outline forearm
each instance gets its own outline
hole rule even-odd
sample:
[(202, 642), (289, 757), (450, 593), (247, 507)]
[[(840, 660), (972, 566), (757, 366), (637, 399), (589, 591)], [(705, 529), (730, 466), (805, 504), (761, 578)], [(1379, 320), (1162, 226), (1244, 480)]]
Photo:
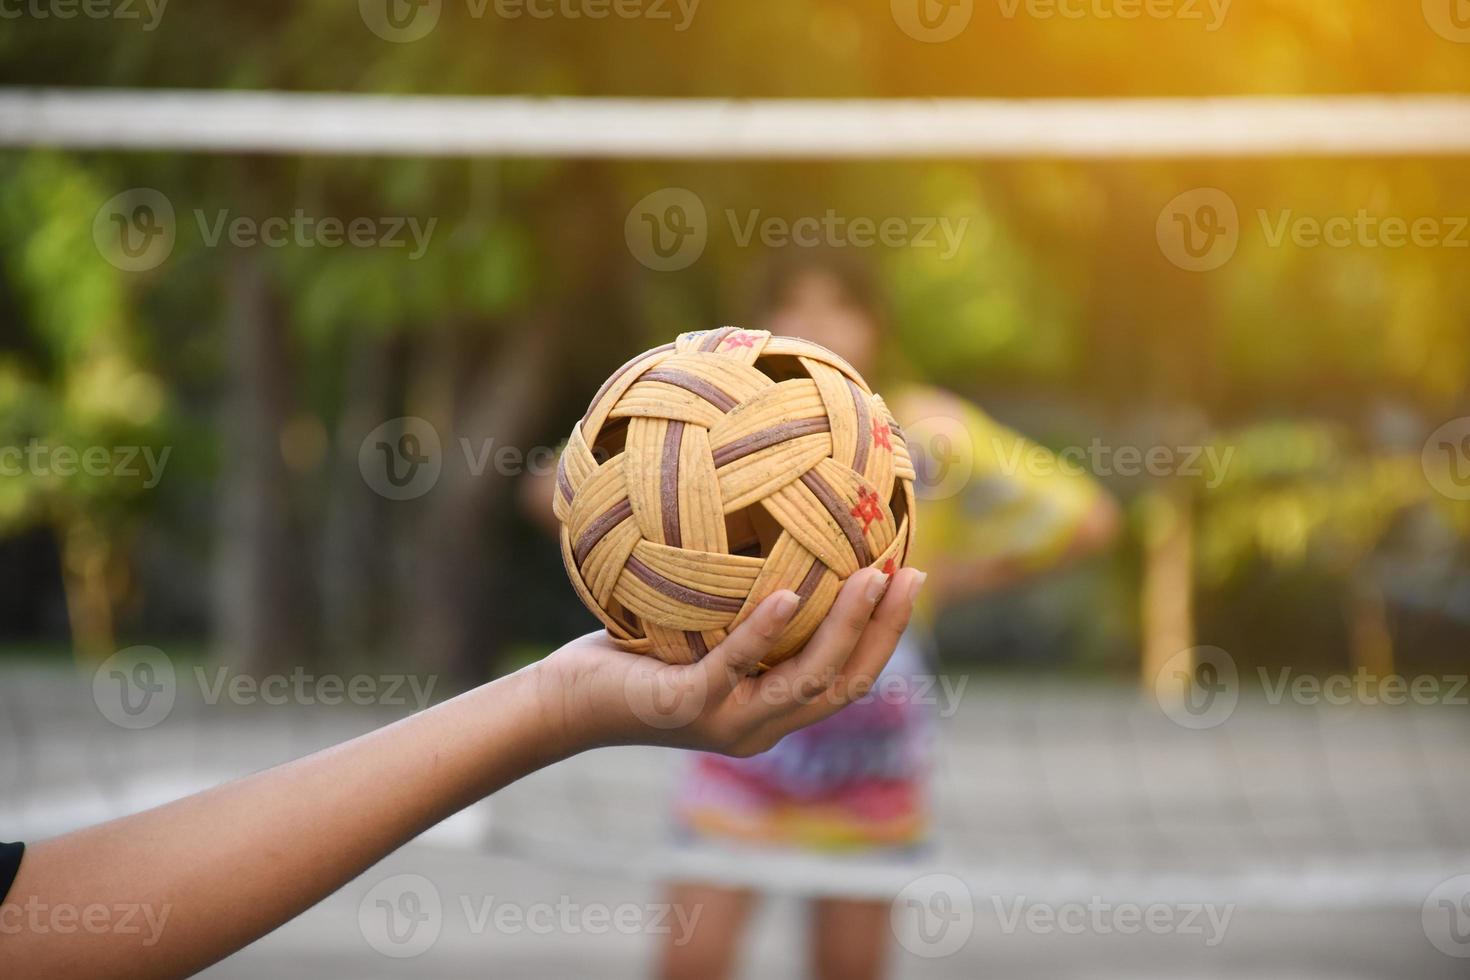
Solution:
[[(823, 624), (800, 653), (757, 677), (755, 668), (769, 656), (801, 602), (797, 593), (779, 589), (694, 665), (668, 665), (620, 650), (603, 632), (567, 644), (534, 666), (401, 722), (313, 756), (143, 813), (31, 846), (0, 909), (0, 977), (181, 977), (211, 964), (295, 916), (428, 827), (529, 772), (595, 745), (642, 741), (742, 754), (765, 750), (798, 727), (816, 722), (872, 688), (909, 620), (923, 574), (905, 568), (892, 576), (866, 569), (848, 578)], [(109, 916), (126, 913), (128, 929)]]
[[(128, 975), (155, 977), (188, 974), (253, 941), (327, 896), (392, 850), (449, 815), (522, 776), (577, 750), (537, 706), (533, 667), (380, 730), (297, 761), (158, 808), (31, 846), (6, 905), (138, 907), (138, 923), (152, 922), (137, 935), (79, 930), (64, 943), (27, 928), (0, 938), (0, 960), (23, 967), (16, 974), (54, 977), (116, 975), (121, 961)], [(119, 946), (132, 953), (119, 961)]]

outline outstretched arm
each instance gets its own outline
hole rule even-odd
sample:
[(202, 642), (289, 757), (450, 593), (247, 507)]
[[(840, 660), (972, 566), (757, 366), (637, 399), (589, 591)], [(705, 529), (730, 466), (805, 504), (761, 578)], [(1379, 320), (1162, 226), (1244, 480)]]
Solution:
[[(618, 743), (656, 743), (747, 754), (767, 748), (788, 732), (830, 714), (871, 687), (907, 623), (923, 574), (904, 569), (891, 578), (866, 569), (849, 579), (831, 613), (802, 653), (757, 678), (750, 674), (798, 607), (795, 592), (778, 592), (697, 665), (669, 666), (617, 650), (602, 633), (587, 635), (530, 667), (409, 718), (325, 751), (148, 811), (30, 846), (0, 914), (0, 939), (0, 974), (29, 977), (169, 977), (201, 970), (294, 917), (436, 822), (538, 768), (592, 747)], [(142, 906), (160, 926), (154, 931), (26, 929), (27, 916), (67, 906), (77, 910), (98, 906)]]
[(1112, 497), (1100, 492), (1093, 500), (1060, 551), (1044, 565), (1039, 565), (1022, 555), (955, 556), (941, 555), (929, 559), (936, 579), (930, 595), (941, 603), (958, 602), (1019, 585), (1033, 579), (1062, 569), (1102, 551), (1111, 546), (1117, 538), (1121, 523), (1119, 507)]

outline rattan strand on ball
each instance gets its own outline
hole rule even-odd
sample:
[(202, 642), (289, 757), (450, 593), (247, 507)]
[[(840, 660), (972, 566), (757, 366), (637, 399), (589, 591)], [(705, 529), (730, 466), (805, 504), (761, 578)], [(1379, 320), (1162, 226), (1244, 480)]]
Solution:
[(690, 333), (630, 360), (605, 383), (570, 436), (559, 466), (554, 501), (565, 565), (578, 594), (622, 648), (685, 664), (703, 656), (777, 589), (793, 589), (804, 601), (765, 666), (773, 665), (802, 647), (830, 608), (844, 579), (867, 565), (893, 571), (904, 564), (914, 525), (913, 467), (903, 436), (885, 403), (844, 360), (817, 344), (764, 332), (727, 328)]

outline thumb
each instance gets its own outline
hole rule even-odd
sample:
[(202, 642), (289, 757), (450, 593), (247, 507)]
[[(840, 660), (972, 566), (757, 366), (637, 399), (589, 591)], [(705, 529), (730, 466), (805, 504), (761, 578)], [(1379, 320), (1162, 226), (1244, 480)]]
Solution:
[(791, 590), (778, 590), (764, 600), (751, 615), (699, 662), (708, 673), (707, 680), (712, 702), (722, 700), (745, 677), (750, 675), (763, 660), (771, 654), (781, 633), (794, 617), (801, 598)]

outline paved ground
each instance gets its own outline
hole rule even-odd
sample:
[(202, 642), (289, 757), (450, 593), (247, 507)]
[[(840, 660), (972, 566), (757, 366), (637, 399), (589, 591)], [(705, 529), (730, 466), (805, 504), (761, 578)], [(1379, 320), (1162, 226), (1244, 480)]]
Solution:
[[(1470, 976), (1470, 962), (1439, 951), (1470, 953), (1470, 900), (1450, 919), (1461, 892), (1435, 886), (1470, 869), (1470, 716), (1463, 707), (1301, 706), (1248, 695), (1222, 725), (1195, 732), (1172, 723), (1154, 702), (1123, 688), (972, 680), (943, 727), (937, 795), (940, 845), (910, 865), (808, 863), (794, 857), (673, 850), (661, 819), (662, 796), (681, 759), (670, 753), (632, 748), (593, 753), (537, 775), (398, 852), (302, 918), (208, 972), (215, 977), (644, 977), (663, 931), (683, 928), (658, 905), (661, 876), (703, 870), (776, 888), (755, 926), (742, 976), (767, 980), (801, 976), (802, 892), (856, 889), (888, 897), (899, 891), (894, 974), (903, 978), (1445, 978)], [(153, 804), (210, 783), (295, 757), (402, 715), (406, 709), (209, 704), (182, 670), (175, 707), (165, 719), (141, 731), (119, 728), (99, 712), (90, 681), (49, 668), (0, 667), (0, 838), (32, 838)]]

